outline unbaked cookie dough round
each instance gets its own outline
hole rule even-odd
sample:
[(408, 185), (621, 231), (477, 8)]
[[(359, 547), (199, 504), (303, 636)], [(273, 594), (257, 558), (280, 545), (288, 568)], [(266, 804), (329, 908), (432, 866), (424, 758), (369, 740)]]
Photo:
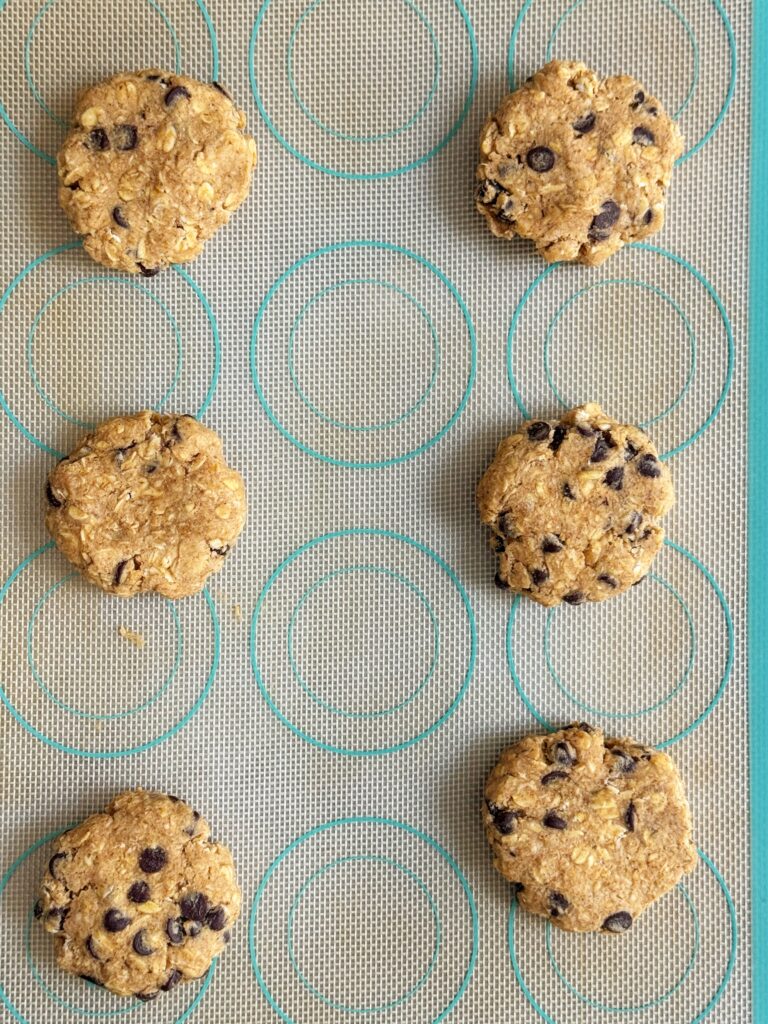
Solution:
[(241, 898), (229, 849), (211, 840), (209, 825), (199, 814), (177, 798), (139, 789), (118, 795), (103, 813), (94, 815), (56, 839), (35, 910), (46, 930), (55, 936), (57, 961), (63, 969), (120, 994), (150, 999), (184, 981), (202, 977), (230, 940), (230, 929), (240, 913)]
[(75, 231), (84, 237), (84, 248), (94, 260), (109, 267), (150, 277), (169, 264), (191, 260), (200, 253), (206, 240), (225, 223), (247, 195), (257, 158), (255, 140), (244, 132), (246, 117), (219, 83), (207, 84), (160, 69), (119, 74), (83, 91), (76, 101), (72, 128), (58, 155), (59, 200)]
[(663, 226), (665, 196), (674, 163), (684, 150), (679, 129), (660, 103), (635, 79), (625, 75), (602, 79), (580, 62), (553, 60), (539, 70), (521, 88), (506, 96), (481, 131), (476, 204), (494, 235), (508, 239), (516, 235), (531, 239), (545, 261), (575, 261), (596, 266), (628, 242), (650, 236)]
[(548, 918), (556, 927), (570, 931), (624, 932), (653, 901), (672, 889), (697, 863), (689, 808), (678, 771), (667, 754), (626, 739), (608, 739), (600, 731), (582, 723), (545, 736), (529, 736), (503, 752), (486, 783), (482, 816), (497, 870), (514, 886), (520, 907)]
[(477, 497), (481, 520), (492, 529), (491, 546), (498, 556), (497, 586), (525, 594), (542, 605), (573, 604), (604, 600), (622, 593), (645, 576), (664, 539), (661, 520), (675, 502), (669, 471), (649, 438), (640, 428), (620, 424), (605, 415), (599, 405), (589, 404), (569, 410), (559, 421), (527, 421), (519, 432), (503, 440), (478, 486)]
[(89, 580), (110, 593), (128, 597), (142, 591), (155, 591), (169, 598), (180, 598), (200, 591), (209, 575), (219, 570), (243, 527), (246, 516), (246, 498), (243, 478), (226, 464), (219, 436), (190, 416), (175, 416), (146, 411), (105, 421), (82, 440), (76, 449), (53, 469), (48, 478), (46, 524), (59, 549)]

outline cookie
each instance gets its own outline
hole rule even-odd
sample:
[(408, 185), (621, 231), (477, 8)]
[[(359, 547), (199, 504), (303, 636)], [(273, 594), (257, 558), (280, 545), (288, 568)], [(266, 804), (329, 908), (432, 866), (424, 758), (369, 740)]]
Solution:
[(478, 486), (477, 497), (481, 520), (492, 529), (491, 546), (498, 556), (497, 586), (525, 594), (542, 605), (571, 604), (604, 600), (622, 593), (645, 576), (664, 539), (661, 520), (675, 502), (669, 471), (646, 434), (641, 429), (612, 421), (595, 403), (569, 410), (559, 421), (527, 421), (519, 432), (503, 440)]
[(247, 196), (257, 157), (254, 140), (244, 132), (246, 117), (219, 83), (206, 84), (182, 75), (156, 70), (120, 74), (83, 91), (76, 101), (72, 127), (58, 155), (59, 200), (75, 231), (84, 237), (84, 248), (94, 260), (109, 267), (150, 277), (167, 265), (191, 260), (200, 253), (206, 240), (220, 228)]
[(531, 239), (545, 261), (573, 261), (596, 266), (629, 241), (646, 238), (663, 226), (665, 195), (675, 161), (684, 150), (679, 129), (660, 103), (633, 78), (624, 75), (602, 79), (582, 63), (555, 60), (542, 67), (520, 88), (506, 97), (481, 130), (476, 204), (494, 235), (508, 239), (516, 235)]
[(150, 999), (182, 982), (202, 977), (230, 940), (230, 930), (240, 912), (241, 898), (229, 849), (211, 840), (208, 822), (176, 797), (136, 789), (117, 796), (104, 811), (56, 838), (35, 910), (45, 929), (55, 936), (57, 962), (65, 970), (119, 994)]
[(486, 783), (482, 817), (497, 869), (514, 886), (520, 907), (550, 919), (552, 924), (564, 930), (622, 932), (654, 901), (674, 887), (697, 863), (689, 809), (678, 770), (667, 755), (629, 739), (607, 739), (601, 731), (582, 723), (545, 736), (529, 736), (503, 752)]
[(81, 440), (77, 448), (54, 468), (48, 477), (46, 525), (61, 552), (91, 581), (109, 593), (127, 597), (142, 591), (155, 591), (169, 598), (179, 598), (200, 591), (209, 575), (219, 570), (243, 527), (246, 515), (246, 496), (242, 477), (226, 465), (219, 436), (190, 416), (175, 416), (147, 411), (107, 421)]

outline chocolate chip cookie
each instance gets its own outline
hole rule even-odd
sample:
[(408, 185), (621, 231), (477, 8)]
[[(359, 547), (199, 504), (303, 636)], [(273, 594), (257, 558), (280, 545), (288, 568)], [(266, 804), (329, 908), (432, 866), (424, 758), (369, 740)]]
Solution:
[(628, 242), (650, 236), (663, 226), (665, 197), (674, 164), (683, 149), (680, 132), (658, 99), (648, 94), (640, 83), (626, 75), (602, 79), (580, 62), (554, 60), (535, 73), (522, 87), (505, 97), (481, 131), (476, 204), (494, 235), (507, 238), (517, 235), (531, 239), (545, 261), (575, 261), (596, 266)]
[(47, 503), (46, 524), (59, 549), (89, 580), (110, 593), (128, 597), (141, 591), (155, 591), (169, 598), (179, 598), (200, 591), (209, 575), (219, 570), (243, 527), (246, 514), (246, 496), (242, 477), (226, 465), (219, 436), (190, 416), (175, 416), (146, 411), (137, 414), (108, 420), (82, 439), (77, 448), (51, 471), (46, 490)]
[(59, 200), (75, 231), (84, 237), (84, 247), (94, 260), (110, 267), (151, 277), (166, 265), (195, 259), (207, 239), (226, 222), (247, 196), (257, 157), (254, 140), (244, 132), (245, 116), (222, 86), (159, 70), (120, 74), (83, 91), (76, 102), (72, 128), (58, 155)]
[(55, 935), (57, 962), (65, 970), (119, 994), (150, 999), (184, 981), (202, 977), (230, 939), (230, 929), (240, 913), (241, 898), (229, 849), (211, 840), (209, 825), (199, 814), (177, 798), (139, 789), (116, 796), (104, 813), (94, 815), (55, 840), (35, 912), (47, 931)]
[(664, 539), (661, 520), (675, 502), (669, 471), (643, 430), (613, 421), (594, 403), (570, 410), (558, 421), (528, 421), (519, 432), (503, 440), (478, 487), (477, 498), (481, 519), (492, 529), (491, 546), (498, 556), (496, 583), (500, 588), (523, 593), (544, 606), (600, 601), (622, 593), (645, 576)]
[(554, 926), (570, 931), (625, 932), (644, 909), (678, 883), (697, 863), (689, 809), (678, 770), (667, 755), (629, 739), (605, 739), (601, 731), (581, 723), (546, 736), (529, 736), (503, 752), (486, 783), (482, 817), (497, 869), (515, 887), (518, 903), (526, 910), (549, 918)]

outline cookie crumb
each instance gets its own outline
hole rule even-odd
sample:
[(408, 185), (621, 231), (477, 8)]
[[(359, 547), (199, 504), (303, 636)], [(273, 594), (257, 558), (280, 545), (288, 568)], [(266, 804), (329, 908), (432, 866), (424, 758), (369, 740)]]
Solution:
[(242, 608), (240, 604), (235, 604), (232, 609), (233, 615), (237, 622), (242, 622), (244, 617)]
[(143, 635), (124, 626), (123, 624), (118, 627), (118, 632), (121, 638), (125, 639), (138, 648), (142, 650), (145, 646), (145, 639)]

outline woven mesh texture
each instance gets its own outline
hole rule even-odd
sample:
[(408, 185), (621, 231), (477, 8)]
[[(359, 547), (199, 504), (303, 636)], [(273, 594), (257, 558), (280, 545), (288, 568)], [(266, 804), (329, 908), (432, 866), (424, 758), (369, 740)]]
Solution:
[[(2, 190), (0, 391), (8, 414), (1, 417), (0, 592), (0, 989), (14, 1020), (46, 1024), (120, 1015), (151, 1021), (340, 1023), (358, 1015), (403, 1024), (533, 1021), (594, 1024), (630, 1007), (641, 1024), (750, 1021), (745, 497), (750, 3), (712, 0), (529, 0), (508, 4), (427, 0), (268, 0), (264, 5), (184, 0), (7, 0), (0, 10)], [(702, 859), (694, 874), (620, 938), (562, 935), (510, 907), (510, 889), (492, 870), (477, 814), (483, 780), (502, 746), (531, 730), (577, 719), (669, 747), (687, 782)], [(122, 1002), (56, 971), (49, 941), (29, 919), (50, 836), (133, 784), (176, 792), (203, 810), (235, 853), (246, 906), (229, 950), (207, 981), (180, 988), (148, 1006)], [(599, 269), (543, 266), (526, 243), (494, 241), (472, 204), (478, 129), (513, 77), (520, 81), (551, 56), (580, 57), (604, 73), (632, 72), (678, 114), (688, 151), (673, 177), (667, 225), (651, 246), (627, 248)], [(252, 198), (193, 265), (140, 281), (112, 274), (85, 258), (57, 207), (52, 163), (77, 88), (116, 70), (154, 64), (225, 82), (248, 113), (261, 156)], [(493, 562), (475, 512), (473, 490), (499, 439), (522, 419), (587, 399), (648, 428), (668, 456), (679, 499), (653, 577), (615, 603), (553, 611), (512, 601), (493, 587)], [(130, 410), (156, 406), (199, 415), (220, 433), (249, 490), (248, 529), (207, 593), (175, 605), (149, 597), (121, 603), (90, 589), (46, 543), (41, 498), (47, 471), (92, 421)], [(142, 650), (119, 636), (120, 625), (144, 635)]]

